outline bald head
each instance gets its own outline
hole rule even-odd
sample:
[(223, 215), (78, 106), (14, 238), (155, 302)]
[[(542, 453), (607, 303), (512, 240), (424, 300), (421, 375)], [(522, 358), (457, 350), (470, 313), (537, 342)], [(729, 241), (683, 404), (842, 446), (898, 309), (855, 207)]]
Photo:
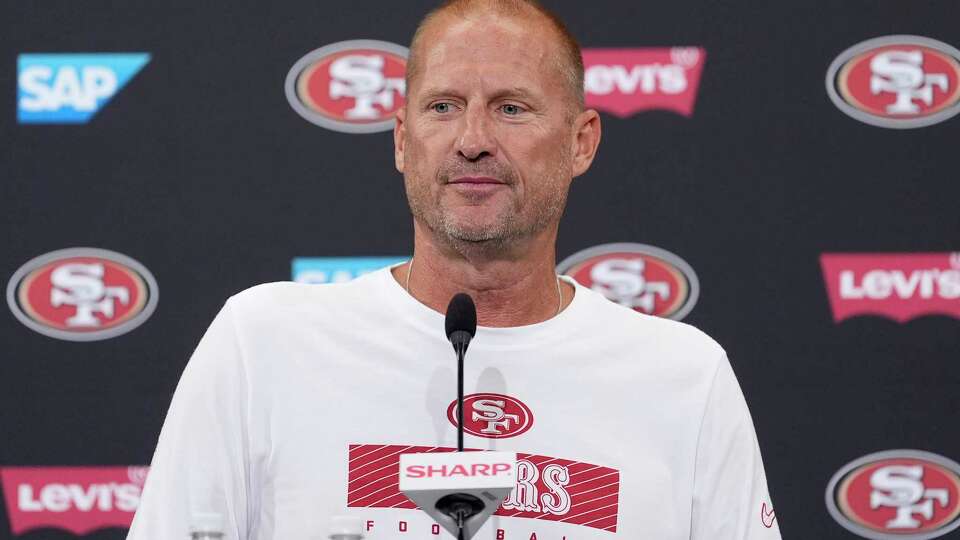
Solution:
[(583, 85), (584, 69), (579, 45), (560, 19), (541, 5), (535, 0), (447, 0), (425, 16), (417, 27), (412, 41), (405, 75), (407, 92), (416, 84), (422, 58), (430, 48), (433, 31), (445, 23), (449, 24), (486, 15), (495, 15), (500, 18), (527, 25), (531, 24), (542, 25), (550, 30), (549, 34), (554, 40), (552, 64), (564, 81), (570, 97), (570, 112), (578, 112), (584, 109), (584, 89)]

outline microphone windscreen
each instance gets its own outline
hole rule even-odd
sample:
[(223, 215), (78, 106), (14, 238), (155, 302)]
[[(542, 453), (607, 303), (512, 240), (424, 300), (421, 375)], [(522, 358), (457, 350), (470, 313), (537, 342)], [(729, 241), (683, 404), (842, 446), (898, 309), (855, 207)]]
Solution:
[(472, 338), (476, 334), (477, 318), (475, 304), (471, 297), (465, 293), (457, 293), (451, 300), (447, 309), (445, 321), (445, 329), (448, 340), (453, 332), (462, 331), (468, 332)]

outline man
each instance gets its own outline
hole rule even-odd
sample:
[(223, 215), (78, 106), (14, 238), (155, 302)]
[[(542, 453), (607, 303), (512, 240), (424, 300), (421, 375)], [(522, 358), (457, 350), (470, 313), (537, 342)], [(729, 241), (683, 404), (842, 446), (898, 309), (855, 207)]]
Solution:
[(476, 537), (493, 540), (628, 538), (666, 540), (779, 539), (754, 430), (744, 399), (722, 348), (688, 325), (634, 313), (555, 273), (554, 243), (570, 182), (590, 168), (602, 132), (597, 112), (583, 109), (583, 69), (578, 46), (557, 19), (530, 2), (465, 1), (442, 6), (423, 20), (412, 42), (405, 107), (398, 112), (394, 134), (396, 167), (403, 174), (414, 221), (414, 257), (407, 263), (337, 285), (266, 284), (231, 297), (206, 333), (184, 372), (165, 422), (130, 539), (183, 538), (192, 524), (209, 512), (218, 515), (227, 538), (322, 539), (332, 516), (360, 516), (371, 539), (448, 537), (397, 491), (397, 460), (400, 453), (455, 447), (455, 361), (443, 331), (443, 311), (455, 292), (468, 292), (476, 302), (480, 327), (467, 355), (466, 447), (518, 451), (518, 487)]

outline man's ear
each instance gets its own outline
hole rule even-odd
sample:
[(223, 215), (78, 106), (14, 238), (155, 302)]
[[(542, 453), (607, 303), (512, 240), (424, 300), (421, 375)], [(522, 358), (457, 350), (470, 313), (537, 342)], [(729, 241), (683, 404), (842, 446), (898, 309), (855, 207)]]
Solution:
[(596, 154), (601, 137), (601, 121), (598, 113), (592, 109), (587, 109), (579, 114), (574, 122), (574, 133), (572, 149), (573, 154), (572, 165), (572, 176), (576, 177), (584, 173), (589, 169)]
[(395, 124), (393, 132), (395, 147), (395, 167), (400, 173), (404, 173), (404, 154), (405, 132), (405, 126), (404, 122), (405, 114), (405, 107), (402, 107), (397, 110), (395, 117)]

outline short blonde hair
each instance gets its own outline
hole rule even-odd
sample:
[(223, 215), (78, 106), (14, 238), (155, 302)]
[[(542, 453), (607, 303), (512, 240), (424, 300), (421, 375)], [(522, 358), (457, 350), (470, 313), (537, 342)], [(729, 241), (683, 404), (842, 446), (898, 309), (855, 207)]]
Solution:
[(560, 49), (558, 57), (558, 68), (562, 73), (574, 102), (574, 109), (579, 112), (584, 108), (584, 67), (579, 44), (558, 16), (543, 6), (536, 0), (445, 0), (442, 4), (428, 13), (420, 22), (417, 27), (410, 45), (410, 51), (405, 74), (407, 89), (411, 87), (411, 81), (416, 75), (419, 67), (418, 46), (425, 29), (434, 18), (444, 13), (450, 13), (460, 16), (464, 16), (478, 12), (487, 11), (519, 17), (528, 17), (532, 14), (542, 16), (555, 31), (559, 40)]

